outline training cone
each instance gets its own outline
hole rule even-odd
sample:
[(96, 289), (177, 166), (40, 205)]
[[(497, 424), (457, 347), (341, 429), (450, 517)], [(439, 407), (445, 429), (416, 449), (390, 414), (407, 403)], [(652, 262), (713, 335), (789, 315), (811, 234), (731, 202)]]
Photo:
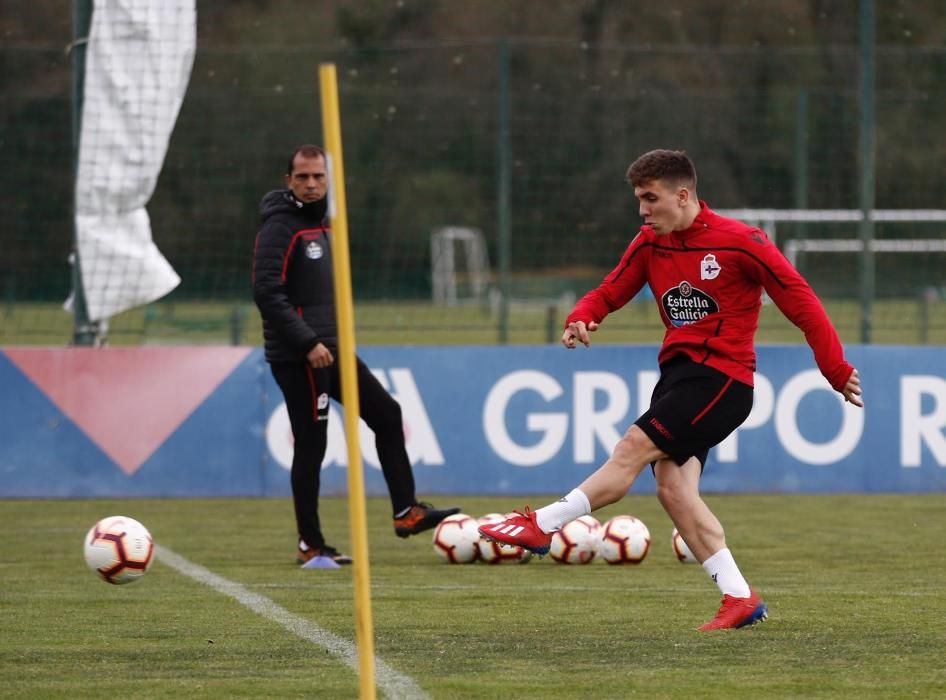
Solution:
[(311, 559), (304, 564), (303, 564), (302, 568), (309, 569), (331, 569), (340, 568), (340, 565), (331, 558), (326, 556), (316, 556)]

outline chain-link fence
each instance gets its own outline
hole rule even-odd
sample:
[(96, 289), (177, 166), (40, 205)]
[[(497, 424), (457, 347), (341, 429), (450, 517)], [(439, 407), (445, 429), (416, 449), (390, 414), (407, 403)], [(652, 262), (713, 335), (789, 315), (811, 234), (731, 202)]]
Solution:
[[(111, 319), (110, 342), (259, 342), (258, 320), (250, 298), (249, 272), (259, 199), (266, 190), (280, 186), (287, 156), (297, 144), (321, 141), (316, 67), (326, 60), (338, 66), (357, 324), (361, 343), (446, 343), (543, 342), (557, 336), (566, 306), (609, 271), (639, 227), (637, 205), (623, 175), (632, 158), (655, 147), (684, 148), (698, 164), (700, 196), (716, 209), (857, 210), (858, 184), (858, 53), (855, 47), (660, 49), (545, 41), (491, 40), (337, 52), (308, 49), (198, 47), (193, 74), (149, 212), (155, 241), (184, 281), (168, 298)], [(73, 321), (60, 307), (69, 292), (72, 215), (71, 62), (60, 50), (0, 46), (5, 88), (0, 95), (0, 196), (3, 208), (1, 343), (69, 343)], [(928, 210), (946, 206), (946, 184), (937, 172), (946, 155), (946, 141), (935, 137), (946, 118), (946, 97), (938, 86), (946, 70), (946, 50), (877, 49), (876, 57), (877, 209)], [(924, 249), (914, 253), (876, 253), (875, 342), (946, 342), (946, 253)], [(796, 260), (828, 307), (846, 341), (857, 341), (860, 322), (858, 256), (852, 252), (803, 252)], [(651, 302), (634, 303), (601, 330), (601, 341), (658, 341), (661, 325)], [(815, 219), (778, 222), (778, 241), (858, 238), (857, 222)], [(877, 223), (876, 237), (885, 240), (943, 239), (946, 224), (919, 213)], [(448, 266), (432, 257), (432, 238), (442, 227), (461, 227), (486, 246), (483, 261), (457, 243)], [(763, 313), (760, 340), (797, 341), (801, 337), (771, 308)], [(508, 248), (502, 238), (499, 205), (502, 163), (509, 163)], [(450, 303), (434, 300), (437, 283), (451, 285)]]

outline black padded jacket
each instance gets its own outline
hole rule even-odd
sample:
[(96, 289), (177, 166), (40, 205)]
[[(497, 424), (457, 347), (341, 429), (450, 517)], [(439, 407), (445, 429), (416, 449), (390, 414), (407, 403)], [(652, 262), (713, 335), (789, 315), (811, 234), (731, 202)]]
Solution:
[(254, 245), (252, 277), (254, 300), (262, 315), (265, 356), (268, 362), (290, 362), (303, 361), (308, 352), (321, 341), (334, 353), (338, 351), (330, 235), (326, 200), (305, 204), (294, 197), (290, 190), (276, 190), (265, 194), (260, 205), (262, 224)]

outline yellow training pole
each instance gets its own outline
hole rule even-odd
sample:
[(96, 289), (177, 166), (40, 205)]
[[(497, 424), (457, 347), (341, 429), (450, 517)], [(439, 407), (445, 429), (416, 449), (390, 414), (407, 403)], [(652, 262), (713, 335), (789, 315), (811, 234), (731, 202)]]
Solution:
[(334, 63), (320, 64), (319, 71), (322, 115), (326, 149), (330, 160), (330, 213), (333, 239), (332, 254), (338, 328), (338, 353), (347, 442), (350, 522), (352, 542), (356, 638), (359, 654), (360, 698), (373, 700), (375, 696), (375, 674), (364, 482), (359, 439), (359, 408), (355, 353), (354, 321), (341, 136), (336, 70)]

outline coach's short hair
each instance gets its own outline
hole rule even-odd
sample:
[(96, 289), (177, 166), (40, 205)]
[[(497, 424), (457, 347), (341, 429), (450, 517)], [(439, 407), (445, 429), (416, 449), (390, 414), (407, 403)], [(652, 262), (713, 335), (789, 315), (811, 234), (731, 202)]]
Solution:
[(294, 162), (296, 156), (301, 155), (306, 158), (313, 158), (321, 156), (324, 160), (326, 158), (326, 154), (323, 148), (319, 146), (311, 144), (306, 144), (298, 147), (293, 151), (288, 160), (286, 172), (287, 175), (291, 175), (293, 170)]
[(692, 190), (696, 189), (697, 178), (694, 164), (684, 151), (657, 149), (648, 152), (640, 156), (629, 166), (626, 176), (631, 185), (637, 187), (644, 183), (660, 180), (667, 181), (684, 186)]

